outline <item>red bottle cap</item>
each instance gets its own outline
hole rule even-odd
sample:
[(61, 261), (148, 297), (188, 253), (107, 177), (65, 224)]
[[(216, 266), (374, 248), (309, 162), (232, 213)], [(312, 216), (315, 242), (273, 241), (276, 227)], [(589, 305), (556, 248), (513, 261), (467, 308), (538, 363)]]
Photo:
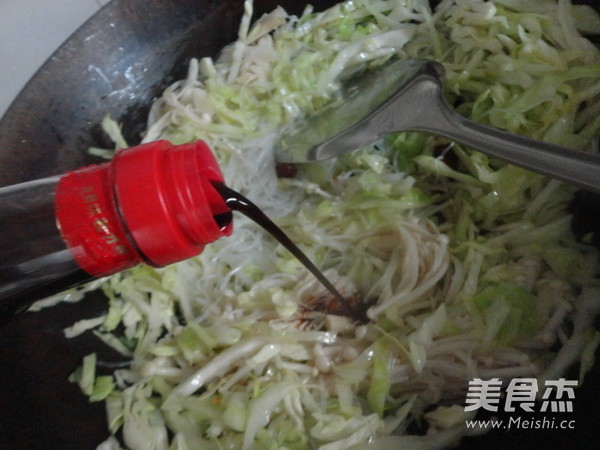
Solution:
[(60, 178), (56, 188), (55, 207), (56, 221), (62, 237), (73, 258), (84, 271), (97, 277), (109, 275), (136, 265), (144, 261), (128, 237), (124, 228), (115, 203), (108, 167), (109, 163), (87, 167), (71, 172)]
[[(224, 180), (217, 162), (208, 146), (202, 141), (176, 146), (166, 141), (159, 141), (119, 151), (110, 163), (80, 169), (65, 176), (59, 181), (56, 199), (57, 220), (64, 239), (78, 264), (87, 272), (96, 276), (104, 276), (144, 262), (157, 266), (163, 266), (201, 254), (205, 245), (232, 233), (231, 222), (221, 229), (214, 216), (231, 212), (211, 182)], [(96, 198), (89, 196), (93, 190)]]

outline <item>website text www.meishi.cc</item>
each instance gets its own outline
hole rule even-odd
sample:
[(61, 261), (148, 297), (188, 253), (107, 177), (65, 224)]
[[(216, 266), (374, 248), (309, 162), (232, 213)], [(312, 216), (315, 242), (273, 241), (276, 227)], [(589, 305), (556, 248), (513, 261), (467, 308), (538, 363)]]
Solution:
[(502, 429), (506, 430), (513, 429), (550, 430), (574, 430), (576, 421), (573, 419), (561, 419), (554, 417), (549, 418), (547, 417), (537, 418), (533, 417), (529, 418), (520, 416), (517, 417), (510, 417), (507, 419), (499, 419), (495, 418), (487, 419), (477, 419), (465, 421), (467, 429)]

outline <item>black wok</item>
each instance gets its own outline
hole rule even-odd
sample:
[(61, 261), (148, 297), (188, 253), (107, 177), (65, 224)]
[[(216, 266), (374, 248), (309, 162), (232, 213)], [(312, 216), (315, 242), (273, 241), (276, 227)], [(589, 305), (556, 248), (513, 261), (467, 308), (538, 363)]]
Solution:
[[(48, 61), (28, 84), (0, 122), (0, 186), (63, 172), (97, 160), (87, 154), (87, 147), (111, 145), (98, 127), (102, 117), (109, 113), (123, 124), (124, 135), (130, 143), (138, 143), (150, 102), (170, 83), (184, 76), (191, 56), (215, 56), (223, 46), (235, 40), (243, 2), (239, 0), (114, 0), (79, 29)], [(69, 340), (62, 335), (62, 329), (77, 320), (95, 316), (105, 309), (105, 299), (99, 294), (90, 296), (78, 304), (63, 304), (39, 313), (22, 315), (0, 329), (0, 449), (92, 449), (107, 437), (103, 404), (91, 404), (67, 378), (79, 364), (83, 356), (95, 350), (100, 359), (117, 363), (121, 360), (90, 334)], [(564, 418), (576, 420), (575, 430), (526, 430), (496, 431), (482, 438), (464, 438), (460, 448), (593, 448), (597, 439), (596, 413), (600, 400), (596, 370), (586, 377), (587, 384), (576, 392), (574, 411)], [(290, 0), (255, 0), (255, 18), (280, 4), (290, 12), (301, 13), (305, 2)], [(319, 10), (336, 2), (330, 0), (312, 1)]]

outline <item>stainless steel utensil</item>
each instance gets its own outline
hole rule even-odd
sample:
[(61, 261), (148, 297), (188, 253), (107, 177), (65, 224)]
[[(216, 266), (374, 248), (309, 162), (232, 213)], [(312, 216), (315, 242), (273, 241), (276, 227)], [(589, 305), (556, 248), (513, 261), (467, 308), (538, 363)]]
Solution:
[(276, 159), (280, 162), (296, 163), (320, 160), (341, 155), (371, 143), (388, 133), (402, 131), (420, 131), (440, 135), (464, 144), (491, 156), (542, 174), (578, 185), (591, 190), (600, 191), (600, 156), (512, 134), (468, 120), (456, 112), (443, 97), (443, 84), (444, 70), (442, 65), (434, 61), (418, 59), (394, 60), (374, 70), (349, 80), (343, 86), (340, 101), (305, 121), (292, 125), (283, 135), (276, 150)]

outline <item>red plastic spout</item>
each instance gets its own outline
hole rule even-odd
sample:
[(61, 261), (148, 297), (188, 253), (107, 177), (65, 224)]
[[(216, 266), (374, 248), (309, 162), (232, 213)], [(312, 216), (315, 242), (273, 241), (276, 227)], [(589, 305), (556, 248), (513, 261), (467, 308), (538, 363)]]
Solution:
[(83, 168), (65, 175), (58, 183), (56, 197), (57, 222), (65, 243), (82, 269), (95, 276), (104, 276), (115, 273), (143, 262), (156, 266), (163, 266), (201, 254), (206, 245), (232, 233), (232, 222), (221, 228), (214, 216), (230, 213), (230, 209), (212, 185), (212, 181), (223, 181), (222, 173), (210, 148), (202, 141), (176, 146), (166, 141), (157, 141), (117, 152), (113, 160), (105, 164)]

